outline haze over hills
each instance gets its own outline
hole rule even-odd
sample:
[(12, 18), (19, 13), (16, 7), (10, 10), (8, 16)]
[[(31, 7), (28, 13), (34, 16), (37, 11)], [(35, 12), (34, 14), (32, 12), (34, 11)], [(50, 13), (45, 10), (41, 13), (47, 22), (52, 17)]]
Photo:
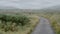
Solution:
[(3, 12), (1, 11), (6, 12), (13, 12), (11, 11), (16, 12), (42, 12), (46, 11), (47, 12), (58, 11), (60, 12), (60, 5), (56, 6), (54, 6), (46, 8), (40, 9), (21, 9), (13, 7), (5, 7), (1, 6), (0, 8), (0, 12)]
[(6, 6), (8, 7), (2, 6), (0, 6), (0, 9), (19, 9), (15, 7), (10, 7)]
[(45, 11), (52, 12), (53, 11), (57, 12), (58, 10), (60, 13), (60, 5), (56, 6), (54, 6), (42, 9)]

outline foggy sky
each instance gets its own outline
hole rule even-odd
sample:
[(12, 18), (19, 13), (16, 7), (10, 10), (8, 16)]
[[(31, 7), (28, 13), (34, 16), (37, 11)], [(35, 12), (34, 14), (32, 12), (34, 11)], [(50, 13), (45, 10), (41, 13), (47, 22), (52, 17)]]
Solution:
[(53, 6), (60, 5), (60, 0), (0, 0), (0, 6), (9, 7), (13, 7), (23, 9), (38, 9), (45, 8)]

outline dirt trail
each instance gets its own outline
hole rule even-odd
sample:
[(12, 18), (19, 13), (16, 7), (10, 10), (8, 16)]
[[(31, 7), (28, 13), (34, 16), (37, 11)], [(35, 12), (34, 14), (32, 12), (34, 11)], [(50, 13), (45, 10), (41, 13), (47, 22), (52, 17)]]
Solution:
[(52, 29), (50, 24), (49, 23), (48, 19), (42, 17), (41, 16), (40, 21), (39, 23), (31, 34), (54, 34), (53, 30)]

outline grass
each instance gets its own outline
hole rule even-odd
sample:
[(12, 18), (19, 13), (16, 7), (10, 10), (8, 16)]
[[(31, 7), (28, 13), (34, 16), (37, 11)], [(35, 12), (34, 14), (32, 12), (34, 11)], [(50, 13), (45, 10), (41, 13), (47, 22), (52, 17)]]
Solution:
[(50, 18), (51, 22), (51, 24), (56, 34), (60, 34), (60, 14), (56, 15), (54, 15)]
[(0, 29), (0, 33), (3, 34), (30, 34), (34, 28), (37, 23), (38, 23), (39, 19), (40, 18), (36, 15), (30, 15), (24, 14), (26, 15), (30, 18), (30, 22), (29, 23), (31, 24), (28, 24), (22, 27), (23, 26), (18, 26), (19, 30), (18, 28), (18, 31), (10, 32), (12, 31), (5, 32), (1, 30), (3, 29)]
[(53, 12), (52, 11), (52, 15), (49, 11), (48, 13), (46, 12), (44, 13), (38, 14), (38, 15), (48, 19), (50, 20), (50, 23), (53, 29), (56, 34), (60, 34), (60, 13), (58, 11), (57, 13)]
[[(38, 13), (34, 12), (36, 13), (32, 12), (34, 13), (30, 12), (31, 13), (27, 12), (29, 13), (26, 12), (22, 13), (23, 14), (29, 16), (31, 18), (30, 21), (31, 19), (30, 24), (27, 25), (22, 28), (22, 26), (19, 27), (19, 31), (15, 32), (10, 32), (12, 31), (6, 32), (0, 30), (0, 33), (5, 34), (30, 34), (38, 22), (39, 21), (39, 17), (37, 16), (45, 17), (43, 18), (48, 18), (51, 22), (50, 23), (56, 34), (60, 34), (60, 12), (56, 12), (50, 11), (52, 12), (47, 11), (49, 12), (36, 12)], [(20, 13), (8, 12), (7, 13), (8, 13), (11, 14), (19, 14), (17, 15), (21, 14), (21, 11)], [(7, 12), (4, 12), (5, 15), (6, 13)]]
[(38, 11), (37, 13), (33, 13), (31, 14), (35, 14), (35, 15), (43, 17), (49, 19), (50, 21), (51, 26), (56, 34), (60, 34), (60, 12), (41, 12), (39, 13)]

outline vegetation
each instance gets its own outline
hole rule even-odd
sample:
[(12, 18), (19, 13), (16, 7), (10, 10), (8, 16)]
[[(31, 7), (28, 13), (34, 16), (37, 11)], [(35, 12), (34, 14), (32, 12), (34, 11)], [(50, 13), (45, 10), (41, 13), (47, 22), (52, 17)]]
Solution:
[(39, 21), (39, 17), (35, 15), (31, 14), (25, 14), (27, 13), (19, 14), (20, 13), (9, 14), (11, 13), (7, 14), (5, 13), (3, 14), (4, 13), (0, 14), (0, 33), (3, 34), (10, 34), (8, 33), (13, 34), (30, 34), (35, 26), (38, 22)]
[(39, 14), (36, 15), (38, 15), (46, 18), (50, 20), (51, 23), (50, 23), (52, 27), (56, 34), (60, 34), (60, 12), (51, 12), (47, 11), (49, 12), (43, 12)]
[[(27, 16), (21, 16), (17, 15), (13, 16), (9, 15), (3, 15), (5, 14), (1, 15), (0, 13), (0, 19), (2, 26), (1, 28), (4, 29), (5, 32), (10, 31), (8, 30), (15, 31), (17, 29), (13, 29), (18, 26), (20, 26), (18, 25), (24, 26), (29, 23), (30, 20), (29, 19)], [(8, 24), (9, 23), (11, 24)]]
[(60, 34), (60, 11), (54, 11), (50, 10), (52, 11), (48, 10), (50, 11), (45, 10), (45, 13), (44, 11), (40, 12), (38, 12), (34, 13), (36, 12), (31, 13), (45, 18), (46, 18), (50, 20), (50, 22), (51, 26), (56, 34)]
[[(50, 10), (50, 9), (49, 10), (21, 10), (21, 13), (19, 9), (18, 12), (16, 12), (17, 11), (12, 9), (12, 10), (6, 10), (6, 11), (4, 10), (5, 12), (3, 12), (2, 11), (0, 13), (3, 13), (3, 14), (0, 14), (0, 21), (1, 23), (0, 23), (0, 32), (2, 33), (3, 31), (7, 31), (2, 34), (6, 34), (6, 32), (9, 34), (10, 33), (10, 34), (29, 34), (33, 29), (37, 23), (38, 23), (39, 19), (37, 16), (45, 17), (45, 18), (48, 18), (51, 22), (50, 24), (51, 24), (52, 28), (53, 28), (56, 34), (60, 34), (60, 10)], [(7, 15), (7, 14), (10, 14), (10, 15)], [(3, 31), (1, 31), (1, 28)], [(9, 32), (9, 31), (12, 31), (12, 32)], [(10, 13), (9, 11), (11, 11)], [(22, 14), (24, 14), (23, 16)], [(31, 12), (28, 12), (31, 11)], [(24, 11), (26, 11), (24, 12)], [(12, 14), (14, 14), (12, 15)], [(26, 16), (26, 15), (28, 15)], [(44, 12), (45, 11), (45, 12)], [(15, 32), (16, 31), (16, 32)], [(13, 33), (14, 32), (14, 33)]]

